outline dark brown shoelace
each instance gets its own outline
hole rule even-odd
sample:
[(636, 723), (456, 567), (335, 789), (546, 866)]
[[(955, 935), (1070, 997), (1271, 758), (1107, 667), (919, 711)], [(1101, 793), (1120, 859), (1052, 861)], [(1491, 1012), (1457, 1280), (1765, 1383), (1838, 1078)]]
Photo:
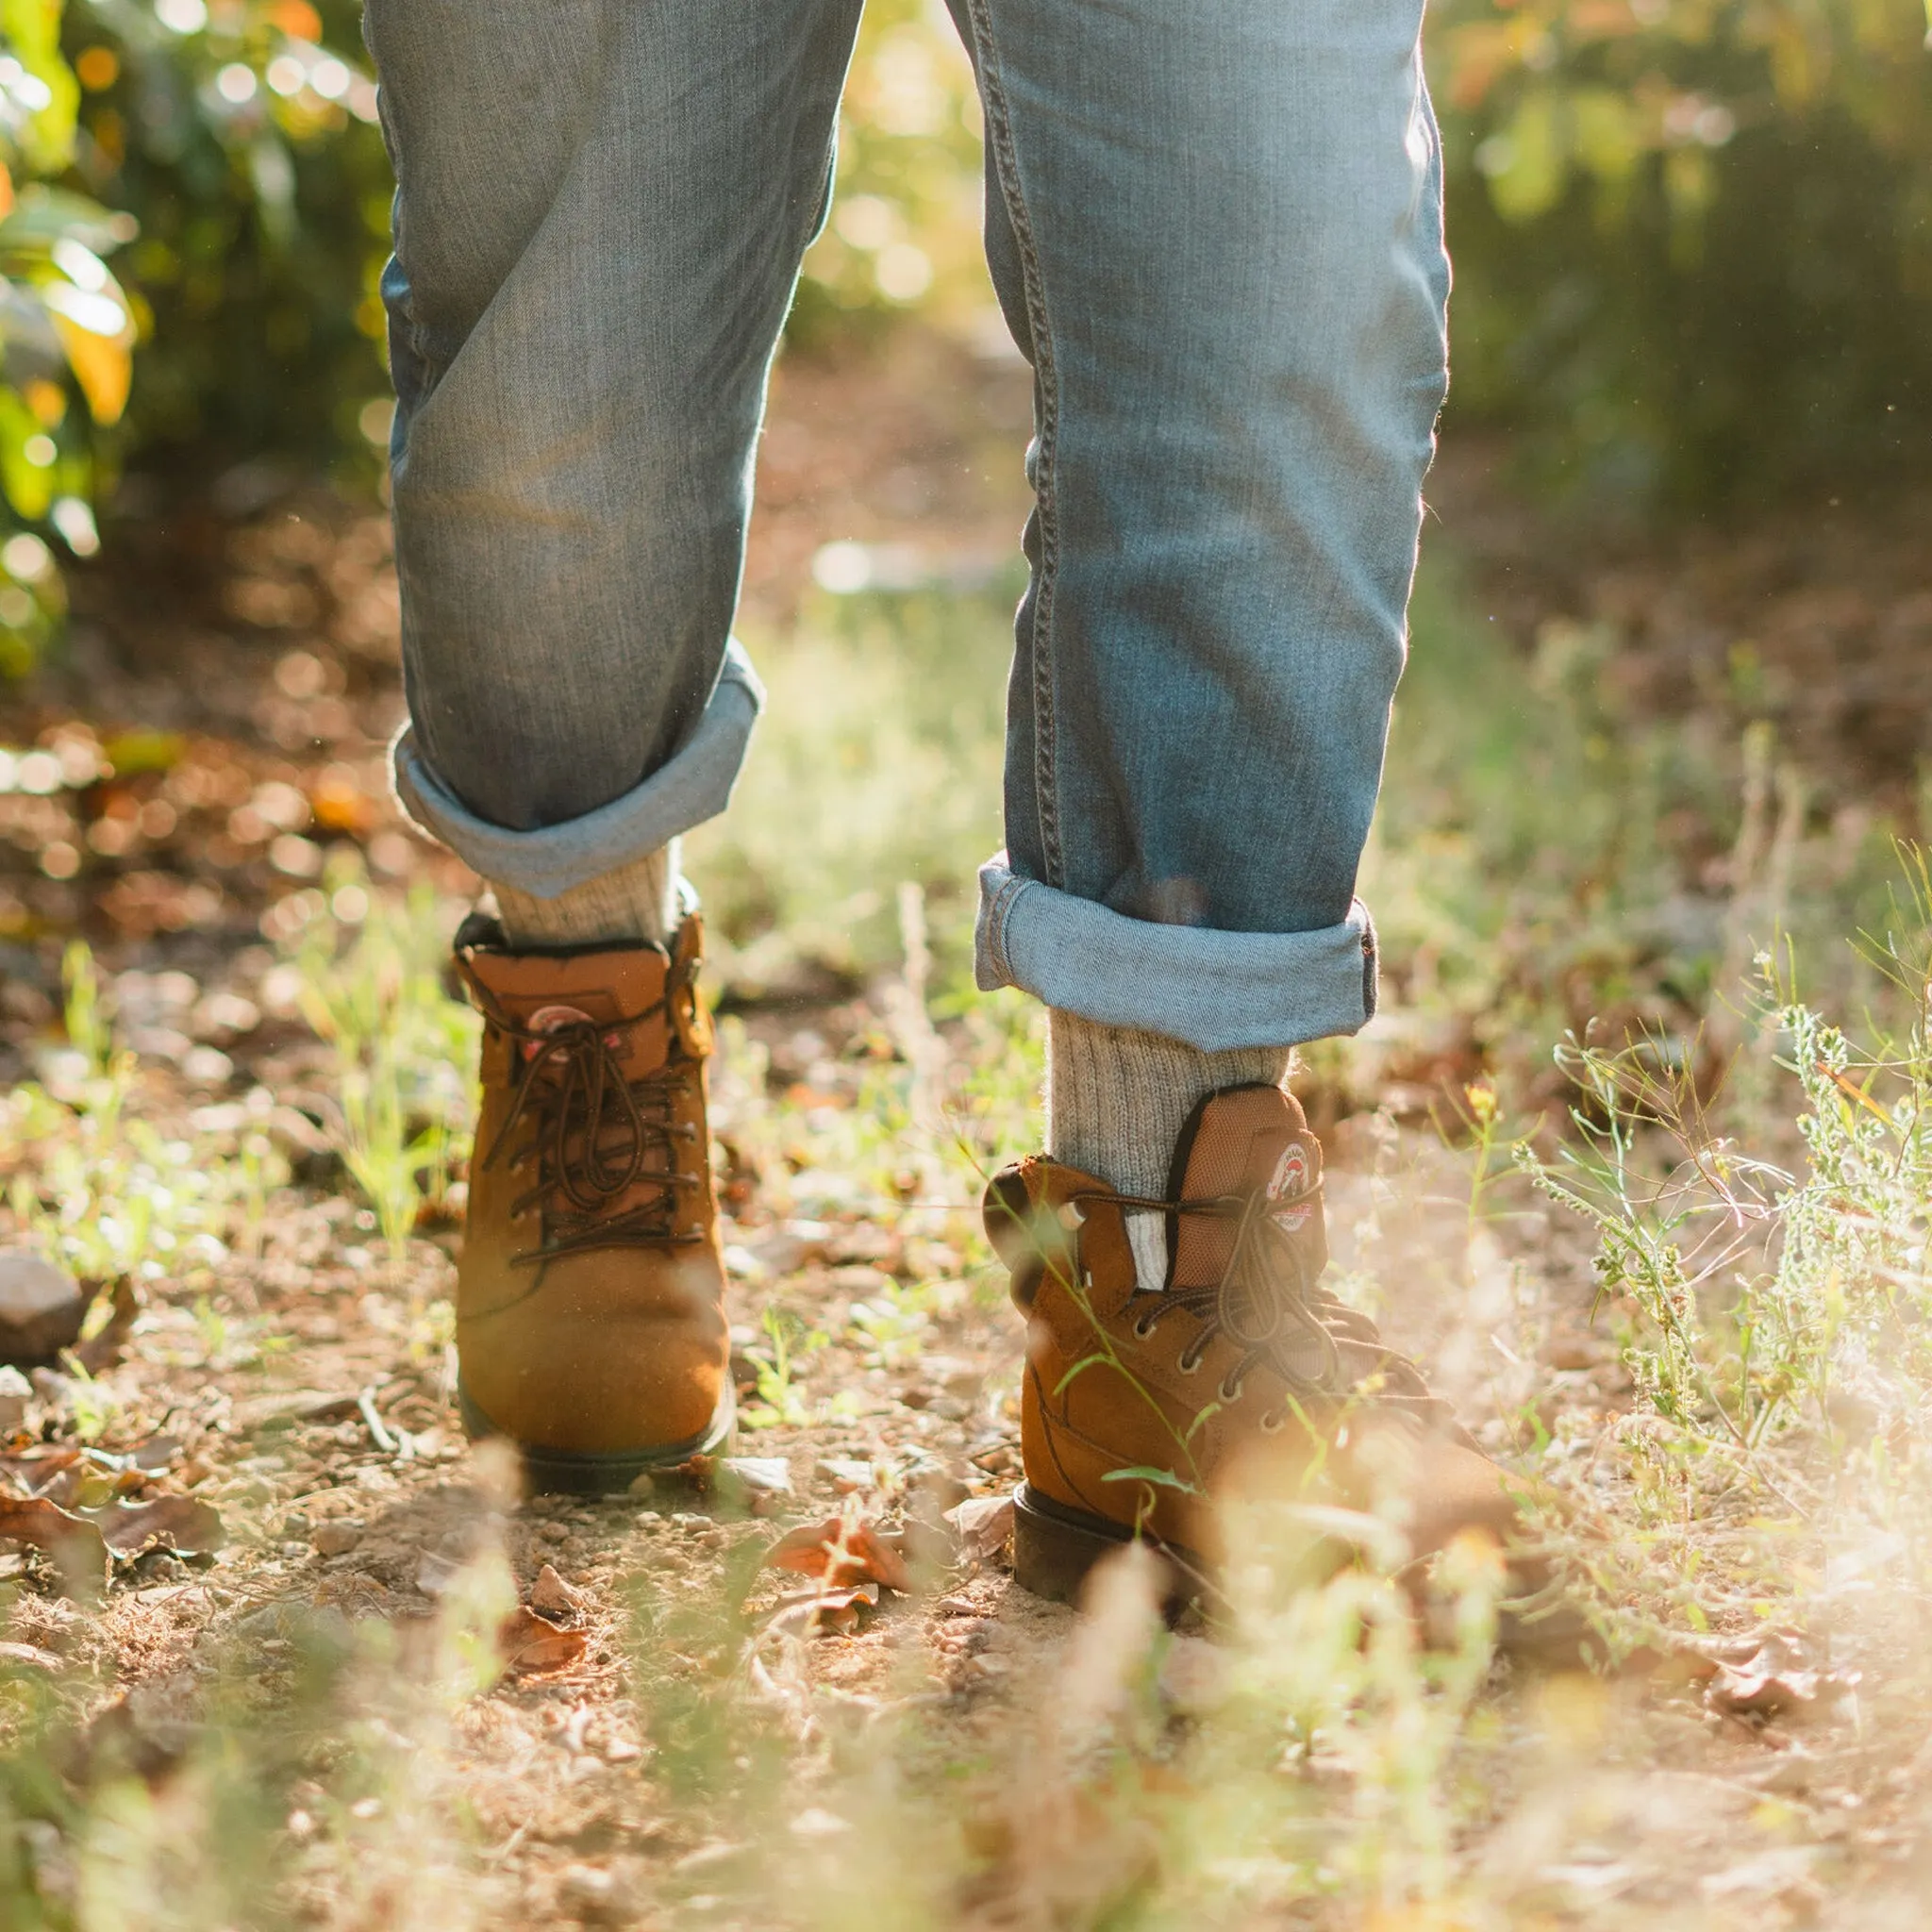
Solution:
[[(1320, 1177), (1296, 1196), (1274, 1201), (1258, 1192), (1178, 1201), (1097, 1193), (1072, 1197), (1176, 1215), (1206, 1215), (1237, 1223), (1228, 1266), (1216, 1284), (1135, 1295), (1144, 1305), (1133, 1324), (1137, 1337), (1147, 1340), (1161, 1321), (1181, 1309), (1200, 1319), (1201, 1325), (1179, 1357), (1182, 1373), (1193, 1373), (1218, 1336), (1225, 1335), (1241, 1352), (1218, 1391), (1223, 1401), (1237, 1400), (1246, 1376), (1264, 1365), (1285, 1384), (1291, 1401), (1329, 1408), (1352, 1399), (1367, 1399), (1408, 1414), (1420, 1424), (1454, 1427), (1449, 1405), (1432, 1394), (1416, 1363), (1383, 1341), (1373, 1321), (1315, 1285), (1303, 1244), (1274, 1221), (1275, 1212), (1312, 1201), (1322, 1189)], [(1285, 1421), (1285, 1406), (1263, 1417), (1262, 1425), (1273, 1430)], [(1344, 1360), (1342, 1347), (1370, 1359), (1359, 1371)], [(1300, 1359), (1311, 1347), (1317, 1361), (1312, 1369)]]
[[(512, 1205), (513, 1215), (541, 1206), (545, 1238), (540, 1246), (512, 1257), (516, 1265), (532, 1265), (592, 1249), (691, 1243), (703, 1236), (678, 1228), (678, 1191), (701, 1186), (700, 1176), (680, 1171), (679, 1148), (696, 1141), (696, 1128), (675, 1120), (675, 1094), (687, 1071), (679, 1064), (674, 1028), (672, 1058), (662, 1069), (635, 1079), (626, 1077), (620, 1049), (630, 1029), (658, 1010), (604, 1025), (582, 1016), (540, 1032), (491, 1012), (491, 1023), (517, 1046), (525, 1062), (509, 1108), (483, 1163), (491, 1168), (506, 1157), (512, 1171), (535, 1158), (537, 1179)], [(617, 1213), (611, 1204), (640, 1183), (655, 1187), (653, 1198)], [(512, 1134), (525, 1123), (533, 1131), (511, 1152)], [(649, 1164), (653, 1151), (662, 1152), (662, 1167)]]

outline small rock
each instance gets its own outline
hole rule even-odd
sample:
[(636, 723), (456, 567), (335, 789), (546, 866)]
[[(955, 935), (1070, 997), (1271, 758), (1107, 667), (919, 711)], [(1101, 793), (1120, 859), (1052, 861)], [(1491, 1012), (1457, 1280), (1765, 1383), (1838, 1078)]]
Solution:
[(29, 1374), (30, 1384), (39, 1400), (49, 1408), (63, 1414), (73, 1408), (75, 1392), (80, 1385), (75, 1379), (45, 1367), (34, 1367)]
[(633, 1479), (628, 1487), (628, 1493), (635, 1497), (645, 1497), (654, 1494), (656, 1486), (655, 1479), (651, 1473), (647, 1471), (641, 1473)]
[(815, 1465), (815, 1474), (847, 1493), (867, 1491), (877, 1486), (877, 1476), (872, 1462), (855, 1458), (829, 1457), (820, 1458)]
[(414, 1578), (416, 1588), (425, 1596), (436, 1597), (442, 1595), (449, 1590), (461, 1569), (460, 1561), (441, 1552), (426, 1551), (420, 1556)]
[(541, 1614), (551, 1617), (564, 1617), (575, 1613), (582, 1606), (582, 1595), (565, 1582), (552, 1565), (544, 1563), (540, 1570), (529, 1593), (529, 1607)]
[(734, 1243), (726, 1245), (722, 1252), (725, 1269), (734, 1279), (754, 1282), (761, 1281), (769, 1272), (758, 1256), (742, 1245)]
[(728, 1478), (735, 1481), (753, 1494), (788, 1495), (791, 1493), (792, 1486), (788, 1461), (783, 1457), (728, 1457), (720, 1459), (719, 1469)]
[(357, 1547), (362, 1538), (363, 1526), (359, 1521), (345, 1519), (322, 1524), (313, 1530), (310, 1541), (317, 1553), (326, 1558), (346, 1554)]
[(78, 1341), (88, 1303), (74, 1276), (28, 1249), (0, 1249), (0, 1360), (22, 1362), (49, 1359)]
[(794, 1836), (807, 1840), (822, 1840), (841, 1836), (851, 1831), (853, 1827), (848, 1821), (822, 1807), (810, 1807), (800, 1812), (790, 1822), (790, 1829)]
[(0, 1641), (0, 1664), (10, 1664), (49, 1673), (58, 1673), (63, 1666), (63, 1659), (58, 1656), (33, 1645), (16, 1641)]
[(1576, 1336), (1557, 1336), (1550, 1343), (1545, 1356), (1550, 1367), (1558, 1371), (1569, 1372), (1586, 1371), (1597, 1366), (1600, 1359), (1600, 1352), (1588, 1338)]
[(643, 1876), (640, 1861), (621, 1858), (608, 1867), (576, 1864), (567, 1867), (560, 1877), (558, 1888), (560, 1901), (582, 1920), (592, 1924), (635, 1923), (643, 1903)]
[(24, 1425), (26, 1407), (33, 1394), (32, 1386), (16, 1367), (0, 1365), (0, 1434), (11, 1435)]
[(1203, 1639), (1178, 1636), (1173, 1638), (1160, 1672), (1159, 1688), (1162, 1697), (1173, 1708), (1185, 1715), (1205, 1715), (1225, 1703), (1228, 1693), (1229, 1674), (1226, 1655)]
[(612, 1904), (616, 1888), (610, 1873), (596, 1867), (582, 1864), (570, 1867), (561, 1874), (559, 1890), (565, 1901), (580, 1909), (604, 1910)]

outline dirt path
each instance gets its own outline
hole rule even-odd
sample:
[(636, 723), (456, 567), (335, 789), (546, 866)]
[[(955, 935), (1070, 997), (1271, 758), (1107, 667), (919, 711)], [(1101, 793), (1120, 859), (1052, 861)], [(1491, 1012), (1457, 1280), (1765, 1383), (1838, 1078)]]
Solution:
[[(1155, 1635), (1127, 1586), (1085, 1623), (1012, 1589), (992, 1512), (1018, 1471), (1013, 1388), (1022, 1335), (974, 1227), (978, 1170), (1026, 1140), (1035, 1046), (989, 1008), (930, 1024), (924, 987), (891, 974), (817, 1006), (750, 1005), (728, 1021), (716, 1121), (725, 1164), (736, 1369), (749, 1421), (736, 1462), (610, 1503), (518, 1502), (500, 1463), (464, 1444), (453, 1410), (448, 1297), (461, 1169), (435, 1177), (412, 1226), (389, 1230), (345, 1167), (344, 1069), (375, 1066), (373, 1041), (317, 1037), (327, 996), (368, 994), (411, 1046), (394, 1079), (410, 1126), (459, 1121), (461, 1027), (421, 968), (473, 882), (395, 824), (379, 752), (398, 715), (391, 575), (379, 517), (301, 494), (141, 539), (176, 571), (165, 597), (124, 576), (85, 588), (73, 663), (8, 706), (0, 905), (8, 1071), (54, 1096), (15, 1106), (8, 1165), (36, 1228), (96, 1229), (143, 1200), (147, 1246), (134, 1304), (74, 1362), (37, 1376), (4, 1462), (9, 1488), (80, 1523), (0, 1557), (11, 1750), (0, 1893), (24, 1924), (275, 1924), (269, 1890), (283, 1885), (301, 1923), (334, 1925), (919, 1923), (1505, 1925), (1912, 1924), (1925, 1878), (1924, 1663), (1908, 1618), (1864, 1616), (1851, 1574), (1836, 1628), (1812, 1629), (1756, 1706), (1707, 1669), (1595, 1678), (1497, 1669), (1463, 1690), (1410, 1656), (1340, 1642), (1336, 1624), (1258, 1623), (1235, 1645)], [(1424, 1360), (1483, 1437), (1617, 1525), (1619, 1558), (1645, 1590), (1646, 1506), (1633, 1495), (1632, 1383), (1593, 1305), (1588, 1241), (1508, 1180), (1472, 1202), (1470, 1157), (1372, 1109), (1335, 1124), (1331, 1212), (1344, 1280)], [(755, 621), (782, 625), (824, 542), (849, 539), (977, 567), (1018, 525), (1017, 466), (987, 447), (1024, 417), (1024, 377), (961, 356), (950, 393), (912, 352), (887, 369), (894, 408), (858, 408), (849, 372), (801, 369), (781, 383), (750, 597)], [(834, 1518), (897, 1539), (914, 1588), (829, 1584), (763, 1562), (779, 1532)], [(77, 1040), (59, 949), (76, 932), (95, 946), (112, 1040)], [(1918, 592), (1868, 561), (1880, 642), (1917, 639)], [(1714, 1598), (1715, 1635), (1754, 1633), (1776, 1617), (1735, 1591)], [(1740, 1517), (1721, 1532), (1805, 1562), (1801, 1534)], [(36, 1798), (26, 1741), (44, 1720), (65, 1797)], [(1270, 1676), (1324, 1655), (1336, 1685)], [(408, 888), (426, 895), (392, 932), (379, 908)], [(1476, 1717), (1436, 1731), (1457, 1694)]]

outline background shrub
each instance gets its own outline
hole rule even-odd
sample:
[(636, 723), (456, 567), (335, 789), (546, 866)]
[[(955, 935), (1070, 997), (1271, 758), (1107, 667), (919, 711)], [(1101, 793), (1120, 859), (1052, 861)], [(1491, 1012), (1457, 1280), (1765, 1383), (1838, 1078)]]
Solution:
[(1922, 0), (1444, 0), (1433, 19), (1431, 61), (1450, 174), (1451, 237), (1456, 264), (1453, 421), (1509, 427), (1534, 478), (1600, 507), (1693, 509), (1892, 477), (1924, 445), (1932, 412), (1932, 62)]
[[(1430, 60), (1445, 132), (1457, 280), (1452, 423), (1505, 428), (1532, 480), (1600, 509), (1693, 511), (1890, 479), (1932, 431), (1932, 113), (1924, 0), (1441, 0), (1431, 20)], [(98, 547), (92, 505), (131, 457), (177, 482), (252, 458), (374, 474), (389, 418), (375, 278), (387, 242), (389, 179), (354, 0), (0, 0), (0, 262), (6, 314), (0, 407), (0, 667), (25, 668), (62, 610), (58, 556)], [(807, 264), (791, 334), (820, 345), (909, 310), (954, 327), (997, 328), (979, 259), (978, 112), (967, 63), (936, 0), (872, 0), (842, 117), (838, 206)]]

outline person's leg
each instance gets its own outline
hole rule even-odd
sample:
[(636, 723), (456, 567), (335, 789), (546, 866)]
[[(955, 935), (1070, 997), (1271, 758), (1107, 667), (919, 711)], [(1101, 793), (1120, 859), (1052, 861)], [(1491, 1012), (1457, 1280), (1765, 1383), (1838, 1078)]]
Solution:
[(1020, 985), (1051, 1008), (1049, 1152), (994, 1178), (986, 1221), (1029, 1316), (1015, 1553), (1023, 1586), (1071, 1596), (1093, 1560), (1133, 1534), (1163, 1541), (1191, 1573), (1226, 1556), (1223, 1501), (1254, 1489), (1403, 1514), (1418, 1555), (1472, 1527), (1507, 1537), (1516, 1518), (1507, 1484), (1369, 1321), (1325, 1290), (1320, 1148), (1280, 1080), (1294, 1042), (1359, 1029), (1374, 1008), (1374, 939), (1354, 882), (1376, 795), (1446, 356), (1439, 154), (1419, 60), (1420, 0), (953, 0), (974, 43), (990, 138), (990, 255), (1007, 313), (1038, 375), (1031, 562), (1009, 699), (1007, 852), (984, 869), (978, 962), (982, 985)]
[(396, 788), (412, 816), (494, 885), (501, 919), (473, 918), (458, 937), (458, 965), (483, 1017), (482, 1095), (456, 1296), (461, 1400), (468, 1427), (510, 1438), (541, 1487), (608, 1491), (720, 1445), (731, 1429), (732, 1395), (705, 1092), (710, 1034), (695, 988), (701, 934), (677, 899), (676, 838), (724, 806), (759, 702), (756, 677), (730, 638), (766, 375), (804, 248), (824, 208), (838, 102), (859, 0), (368, 0), (367, 25), (398, 182), (395, 257), (385, 276), (398, 402), (392, 469), (409, 726), (396, 744)]
[(1023, 986), (1052, 1007), (1049, 1139), (1054, 1151), (1135, 1192), (1159, 1192), (1179, 1126), (1203, 1092), (1281, 1074), (1293, 1042), (1357, 1030), (1374, 1010), (1374, 932), (1353, 887), (1378, 787), (1390, 702), (1402, 664), (1424, 475), (1447, 376), (1439, 154), (1419, 59), (1421, 0), (952, 0), (979, 68), (989, 132), (988, 252), (1005, 311), (1037, 375), (1029, 591), (1021, 609), (1009, 703), (1006, 852), (984, 870), (978, 953), (981, 984)]
[[(837, 108), (859, 0), (703, 0), (646, 8), (621, 0), (369, 0), (367, 25), (398, 182), (395, 255), (385, 277), (398, 408), (391, 456), (409, 727), (397, 745), (397, 787), (411, 814), (530, 915), (586, 883), (645, 860), (725, 804), (760, 697), (748, 663), (730, 641), (766, 375), (804, 248), (823, 213)], [(656, 888), (648, 874), (618, 896), (648, 909)]]

